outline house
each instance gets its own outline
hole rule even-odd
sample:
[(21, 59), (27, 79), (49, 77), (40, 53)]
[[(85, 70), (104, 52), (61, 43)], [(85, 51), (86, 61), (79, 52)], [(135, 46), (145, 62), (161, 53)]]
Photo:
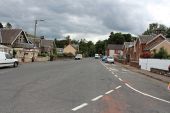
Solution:
[(2, 45), (0, 45), (0, 51), (2, 52), (6, 52), (12, 54), (13, 50), (12, 48)]
[(78, 51), (78, 48), (77, 47), (79, 46), (75, 45), (69, 44), (65, 47), (64, 48), (63, 53), (66, 54), (73, 54), (71, 55), (75, 56), (77, 51)]
[(35, 58), (38, 54), (37, 50), (34, 49), (34, 45), (29, 41), (25, 33), (22, 29), (0, 29), (0, 44), (8, 47), (13, 48), (13, 50), (16, 52), (12, 54), (16, 54), (14, 56), (20, 59), (30, 58), (30, 59), (34, 56)]
[(124, 42), (123, 49), (123, 58), (127, 61), (125, 62), (130, 62), (130, 59), (133, 54), (131, 53), (133, 53), (134, 43), (135, 42)]
[(122, 57), (123, 53), (123, 45), (115, 44), (108, 44), (106, 51), (106, 55), (109, 56), (118, 57), (116, 56), (121, 55)]
[(54, 48), (56, 47), (54, 41), (53, 40), (49, 40), (43, 37), (37, 37), (35, 38), (31, 35), (27, 34), (28, 37), (31, 43), (33, 43), (35, 47), (39, 50), (40, 53), (48, 53), (48, 54), (52, 53)]
[(154, 51), (160, 51), (158, 50), (162, 47), (166, 49), (169, 54), (170, 54), (170, 44), (168, 39), (161, 34), (156, 35), (154, 34), (152, 35), (143, 35), (139, 36), (139, 37), (136, 41), (134, 47), (134, 56), (133, 54), (132, 59), (135, 61), (139, 61), (139, 58), (143, 57), (143, 55), (147, 52), (151, 53), (152, 55)]

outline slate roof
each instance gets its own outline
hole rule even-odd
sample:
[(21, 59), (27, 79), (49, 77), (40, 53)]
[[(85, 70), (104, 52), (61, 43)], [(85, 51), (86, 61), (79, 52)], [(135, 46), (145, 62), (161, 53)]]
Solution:
[(146, 43), (153, 39), (153, 38), (157, 36), (154, 34), (152, 35), (139, 35), (139, 39), (141, 42), (142, 43)]
[(123, 46), (125, 45), (121, 44), (123, 45), (117, 44), (108, 44), (107, 49), (114, 50), (123, 50)]
[(2, 43), (7, 43), (11, 44), (16, 38), (19, 34), (20, 33), (22, 32), (22, 29), (0, 29), (2, 41)]

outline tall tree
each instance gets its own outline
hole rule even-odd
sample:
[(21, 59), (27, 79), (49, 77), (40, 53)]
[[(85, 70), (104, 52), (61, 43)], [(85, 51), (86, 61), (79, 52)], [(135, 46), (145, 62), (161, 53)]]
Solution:
[(167, 34), (166, 37), (169, 38), (170, 38), (170, 28), (168, 28), (166, 34)]
[(1, 22), (0, 23), (0, 28), (3, 28), (3, 26)]
[(12, 29), (12, 25), (8, 22), (6, 25), (6, 28), (11, 29)]

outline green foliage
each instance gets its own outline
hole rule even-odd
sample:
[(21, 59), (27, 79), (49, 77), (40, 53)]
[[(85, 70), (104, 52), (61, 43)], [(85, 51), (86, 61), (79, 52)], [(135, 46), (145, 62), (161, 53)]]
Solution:
[(8, 22), (6, 25), (6, 28), (11, 29), (12, 29), (12, 25)]
[(111, 32), (111, 33), (108, 40), (108, 44), (123, 44), (125, 42), (130, 42), (134, 40), (134, 38), (130, 35), (132, 34), (128, 34), (116, 33)]
[(170, 28), (168, 28), (166, 33), (167, 33), (166, 37), (169, 38), (170, 38)]
[(13, 57), (15, 58), (17, 53), (16, 50), (13, 49)]
[(39, 53), (38, 56), (43, 57), (47, 57), (48, 55), (48, 53), (42, 52), (43, 53)]
[(155, 51), (154, 52), (154, 58), (164, 59), (168, 59), (169, 56), (167, 51), (162, 47), (162, 49), (161, 47), (158, 53)]
[(86, 41), (85, 39), (81, 39), (81, 41), (79, 43), (79, 53), (84, 54), (82, 55), (86, 57), (90, 57), (94, 56), (95, 52), (95, 46), (93, 42), (91, 41)]
[(101, 41), (100, 40), (96, 42), (95, 47), (95, 51), (96, 53), (104, 55), (105, 53), (106, 48), (107, 44), (107, 40)]
[[(149, 23), (149, 28), (145, 31), (144, 31), (143, 35), (148, 35), (160, 33), (166, 36), (167, 35), (170, 36), (170, 30), (169, 32), (168, 29), (170, 29), (166, 26), (162, 24), (155, 23), (151, 23), (150, 25)], [(168, 35), (168, 34), (169, 34), (169, 35)]]
[(54, 42), (55, 40), (55, 44), (57, 48), (64, 48), (67, 44), (68, 46), (68, 44), (67, 40), (59, 40), (55, 39)]
[(3, 28), (3, 26), (1, 22), (0, 23), (0, 28)]

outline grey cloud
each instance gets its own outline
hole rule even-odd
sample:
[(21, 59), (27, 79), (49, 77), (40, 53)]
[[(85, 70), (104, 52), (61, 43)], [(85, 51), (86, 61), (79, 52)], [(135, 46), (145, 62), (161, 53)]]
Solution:
[[(46, 22), (38, 22), (38, 35), (43, 35), (54, 38), (63, 36), (63, 34), (70, 33), (81, 33), (105, 35), (114, 30), (119, 31), (128, 32), (132, 33), (137, 34), (141, 33), (144, 29), (146, 25), (147, 21), (150, 17), (146, 12), (147, 12), (144, 6), (144, 2), (139, 3), (133, 0), (129, 3), (125, 3), (115, 0), (73, 0), (75, 1), (67, 0), (46, 0), (48, 1), (40, 0), (1, 0), (2, 6), (0, 9), (0, 21), (10, 22), (16, 26), (20, 27), (29, 32), (33, 33), (34, 27), (34, 19), (46, 19)], [(76, 20), (71, 21), (72, 17)]]

